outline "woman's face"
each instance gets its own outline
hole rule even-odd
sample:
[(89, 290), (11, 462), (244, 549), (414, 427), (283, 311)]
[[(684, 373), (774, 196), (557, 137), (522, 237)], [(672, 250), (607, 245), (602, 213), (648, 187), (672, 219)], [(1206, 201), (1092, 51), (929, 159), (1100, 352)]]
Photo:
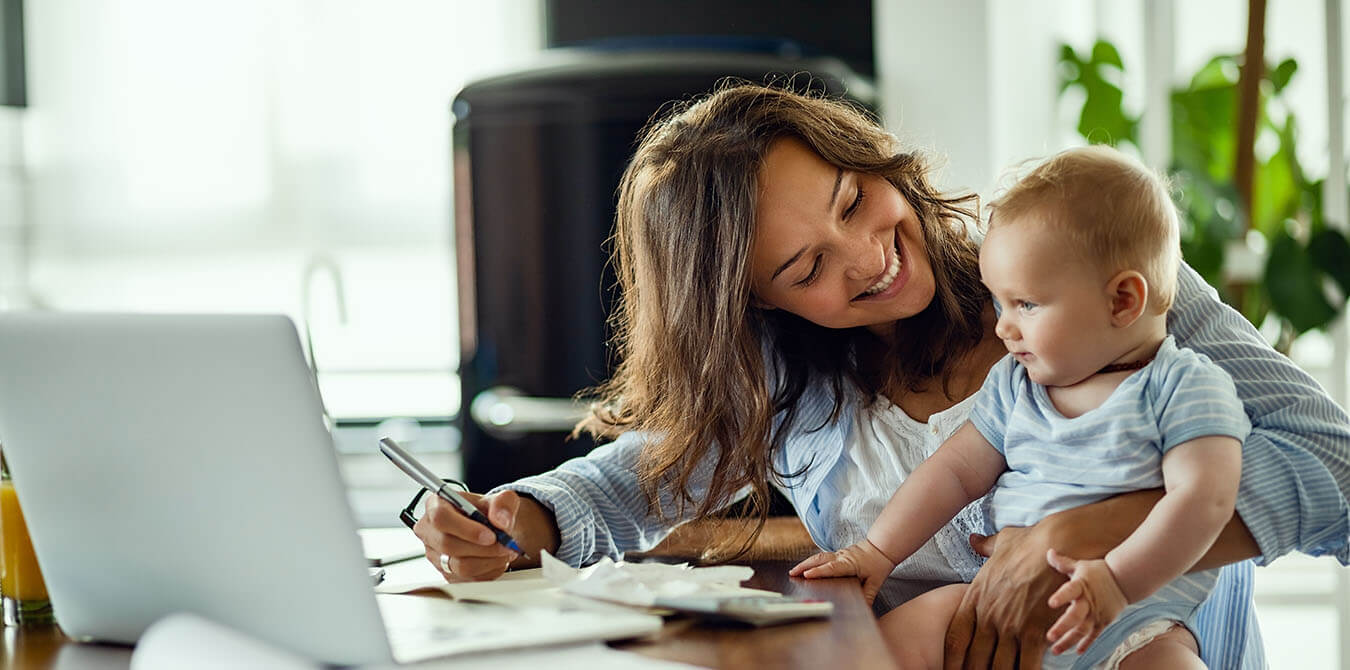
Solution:
[(881, 177), (842, 170), (828, 163), (799, 140), (787, 138), (776, 141), (769, 149), (760, 172), (755, 235), (752, 249), (751, 268), (754, 295), (766, 307), (785, 310), (829, 329), (866, 326), (887, 337), (895, 321), (915, 315), (928, 306), (934, 295), (935, 283), (916, 213), (893, 185)]

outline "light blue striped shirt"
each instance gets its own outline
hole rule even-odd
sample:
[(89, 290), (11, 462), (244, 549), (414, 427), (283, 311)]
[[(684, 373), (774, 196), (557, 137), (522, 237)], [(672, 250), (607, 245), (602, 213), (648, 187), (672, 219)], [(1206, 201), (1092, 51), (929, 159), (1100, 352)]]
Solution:
[[(1162, 342), (1152, 362), (1123, 380), (1100, 406), (1073, 418), (1065, 417), (1055, 407), (1045, 387), (1031, 381), (1025, 368), (1009, 355), (992, 368), (969, 413), (972, 424), (1006, 460), (1008, 468), (985, 501), (986, 516), (994, 531), (1011, 526), (1031, 526), (1050, 514), (1097, 501), (1124, 492), (1163, 487), (1162, 459), (1173, 447), (1204, 436), (1222, 436), (1245, 440), (1251, 427), (1229, 376), (1200, 353), (1177, 348), (1171, 335)], [(1043, 668), (1089, 667), (1102, 661), (1134, 631), (1156, 619), (1189, 622), (1216, 582), (1219, 569), (1181, 575), (1149, 597), (1126, 608), (1076, 664), (1076, 654), (1046, 655)]]
[[(1176, 301), (1169, 315), (1169, 330), (1180, 346), (1203, 353), (1230, 374), (1253, 428), (1243, 448), (1243, 470), (1236, 509), (1260, 546), (1262, 564), (1294, 550), (1316, 555), (1333, 554), (1344, 564), (1350, 561), (1350, 419), (1312, 378), (1270, 347), (1243, 317), (1219, 301), (1215, 292), (1191, 268), (1182, 264)], [(645, 437), (633, 431), (551, 471), (504, 486), (531, 495), (553, 511), (560, 533), (559, 558), (577, 566), (653, 547), (683, 518), (673, 518), (673, 495), (663, 491), (657, 503), (668, 515), (653, 514), (640, 490), (636, 465)], [(836, 520), (823, 517), (816, 502), (831, 471), (841, 459), (854, 423), (850, 417), (863, 405), (857, 393), (847, 394), (840, 418), (829, 422), (833, 399), (827, 384), (816, 384), (801, 397), (798, 421), (790, 427), (773, 465), (781, 472), (806, 471), (782, 489), (814, 538), (830, 537), (826, 531)], [(1253, 561), (1243, 561), (1223, 568), (1217, 585), (1194, 621), (1205, 662), (1215, 668), (1262, 668), (1265, 662), (1251, 601)], [(970, 580), (981, 563), (966, 544), (967, 533), (981, 531), (985, 524), (977, 502), (958, 515), (935, 538), (957, 572)], [(708, 462), (690, 482), (694, 499), (702, 499), (712, 470)]]
[(992, 368), (971, 410), (970, 421), (992, 446), (1004, 456), (1008, 467), (987, 500), (986, 511), (994, 531), (1010, 526), (1031, 526), (1050, 514), (1097, 501), (1120, 493), (1163, 487), (1162, 460), (1165, 453), (1177, 445), (1204, 436), (1225, 436), (1245, 440), (1251, 427), (1228, 375), (1195, 351), (1178, 349), (1170, 336), (1162, 342), (1152, 362), (1124, 379), (1101, 405), (1075, 418), (1064, 417), (1054, 406), (1044, 386), (1031, 382), (1025, 368), (1008, 355)]

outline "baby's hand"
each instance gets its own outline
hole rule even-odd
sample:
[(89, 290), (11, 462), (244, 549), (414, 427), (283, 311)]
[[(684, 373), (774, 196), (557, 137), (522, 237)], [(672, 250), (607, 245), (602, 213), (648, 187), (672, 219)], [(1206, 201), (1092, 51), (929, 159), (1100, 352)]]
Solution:
[(857, 576), (862, 583), (862, 590), (866, 601), (870, 605), (896, 564), (869, 541), (865, 540), (835, 552), (820, 552), (794, 566), (788, 573), (792, 576), (801, 576), (807, 578), (819, 578), (849, 576)]
[(1129, 603), (1105, 560), (1079, 560), (1064, 556), (1051, 549), (1047, 552), (1047, 560), (1054, 569), (1069, 577), (1069, 581), (1050, 596), (1048, 605), (1053, 608), (1070, 605), (1046, 634), (1054, 654), (1060, 654), (1077, 644), (1076, 653), (1083, 654), (1105, 627), (1111, 623)]

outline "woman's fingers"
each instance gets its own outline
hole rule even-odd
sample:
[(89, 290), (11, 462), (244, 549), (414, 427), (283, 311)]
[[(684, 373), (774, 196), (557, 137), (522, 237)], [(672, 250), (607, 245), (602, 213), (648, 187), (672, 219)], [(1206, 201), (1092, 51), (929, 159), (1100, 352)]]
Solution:
[(1048, 547), (1044, 537), (1034, 529), (1009, 527), (996, 534), (992, 549), (984, 539), (972, 538), (972, 544), (991, 551), (992, 555), (977, 574), (950, 625), (944, 645), (944, 668), (951, 670), (967, 667), (984, 668), (995, 662), (1010, 668), (1013, 662), (1023, 669), (1040, 667), (1040, 661), (1030, 648), (1043, 652), (1046, 646), (1046, 632), (1060, 614), (1048, 606), (1049, 596), (1065, 583), (1064, 577), (1046, 563)]
[(1018, 647), (1018, 640), (1013, 636), (1001, 636), (994, 652), (993, 660), (990, 666), (993, 670), (1016, 670), (1018, 657), (1017, 653)]
[(499, 528), (510, 534), (514, 526), (516, 515), (520, 505), (519, 495), (514, 491), (506, 490), (486, 498), (482, 498), (476, 503), (481, 509), (485, 507), (482, 503), (488, 503), (483, 510), (490, 520)]
[[(429, 549), (426, 553), (427, 560), (437, 567), (448, 582), (478, 581), (494, 579), (504, 573), (508, 566), (510, 559), (506, 557), (454, 557)], [(447, 558), (446, 565), (448, 571), (441, 570), (441, 563), (440, 558), (443, 554)]]
[(997, 535), (987, 535), (971, 533), (968, 538), (969, 544), (976, 553), (986, 558), (988, 558), (992, 556), (997, 544)]
[(960, 670), (975, 632), (975, 609), (978, 595), (975, 589), (967, 589), (944, 637), (944, 670)]
[(1022, 640), (1019, 650), (1020, 655), (1017, 667), (1020, 670), (1038, 670), (1041, 666), (1046, 648), (1046, 640), (1042, 637), (1036, 636), (1034, 637)]
[[(442, 572), (441, 557), (446, 556), (446, 563), (451, 569), (445, 576), (448, 581), (483, 580), (496, 578), (502, 574), (516, 554), (496, 542), (495, 535), (483, 525), (469, 518), (436, 496), (428, 496), (424, 513), (414, 526), (413, 531), (426, 547), (426, 558)], [(488, 514), (506, 514), (513, 519), (520, 500), (512, 494), (507, 500), (485, 499), (478, 495), (469, 493), (464, 496)]]
[[(449, 503), (436, 496), (427, 496), (424, 514), (413, 529), (425, 543), (430, 538), (417, 530), (420, 526), (430, 535), (437, 533), (453, 536), (469, 542), (486, 545), (495, 544), (495, 536), (489, 529), (460, 512)], [(472, 494), (463, 494), (477, 505), (479, 496)]]
[[(986, 668), (992, 665), (994, 651), (998, 642), (998, 632), (989, 625), (987, 620), (977, 620), (972, 638), (966, 653), (964, 667)], [(958, 663), (958, 668), (963, 666)]]

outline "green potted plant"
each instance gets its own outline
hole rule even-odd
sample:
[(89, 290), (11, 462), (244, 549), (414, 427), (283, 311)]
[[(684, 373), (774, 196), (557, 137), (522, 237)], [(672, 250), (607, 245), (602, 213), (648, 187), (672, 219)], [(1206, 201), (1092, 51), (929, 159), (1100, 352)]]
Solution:
[[(1174, 88), (1171, 94), (1172, 155), (1169, 172), (1177, 188), (1182, 218), (1182, 246), (1185, 259), (1219, 290), (1221, 296), (1257, 325), (1274, 316), (1280, 327), (1276, 346), (1285, 352), (1298, 334), (1328, 325), (1344, 308), (1350, 289), (1350, 242), (1325, 219), (1323, 204), (1324, 179), (1311, 179), (1302, 169), (1295, 150), (1298, 133), (1297, 119), (1281, 96), (1299, 68), (1292, 58), (1263, 70), (1256, 102), (1256, 128), (1250, 211), (1244, 206), (1235, 176), (1238, 153), (1240, 55), (1219, 55), (1207, 62), (1184, 87)], [(1090, 142), (1139, 145), (1139, 119), (1125, 111), (1123, 91), (1115, 84), (1126, 70), (1117, 49), (1107, 41), (1098, 41), (1086, 55), (1065, 44), (1061, 49), (1061, 93), (1078, 88), (1084, 95), (1077, 131)], [(1256, 256), (1260, 266), (1254, 277), (1233, 276), (1234, 261), (1243, 254)]]

